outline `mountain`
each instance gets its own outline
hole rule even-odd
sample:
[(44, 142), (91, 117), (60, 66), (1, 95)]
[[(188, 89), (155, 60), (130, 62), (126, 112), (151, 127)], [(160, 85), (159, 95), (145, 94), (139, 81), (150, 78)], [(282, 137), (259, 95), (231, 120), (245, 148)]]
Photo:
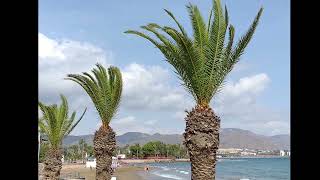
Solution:
[[(290, 149), (290, 135), (281, 135), (269, 136), (259, 135), (247, 130), (245, 130), (234, 128), (226, 128), (220, 130), (220, 148), (239, 148), (256, 149), (269, 150)], [(144, 133), (136, 132), (129, 132), (122, 135), (116, 136), (116, 141), (119, 146), (131, 145), (137, 143), (142, 145), (150, 141), (161, 141), (168, 144), (181, 144), (183, 140), (182, 135), (178, 134), (161, 134), (157, 133), (152, 135)], [(64, 139), (63, 144), (67, 146), (74, 144), (78, 144), (80, 139), (84, 139), (89, 145), (93, 145), (93, 135), (86, 135), (82, 136), (69, 136)]]
[(220, 135), (221, 138), (220, 145), (221, 148), (241, 148), (254, 149), (269, 150), (290, 149), (290, 136), (288, 135), (283, 135), (269, 136), (259, 135), (247, 130), (243, 130), (234, 128), (227, 128), (221, 130)]
[(279, 135), (271, 136), (272, 141), (277, 145), (280, 146), (282, 145), (284, 148), (282, 149), (290, 149), (290, 136), (285, 134), (281, 134), (283, 135)]
[(84, 140), (88, 145), (93, 146), (93, 141), (94, 135), (90, 135), (74, 136), (70, 136), (72, 135), (68, 136), (65, 139), (64, 137), (63, 144), (64, 146), (68, 146), (76, 144), (78, 144), (80, 139), (84, 139)]

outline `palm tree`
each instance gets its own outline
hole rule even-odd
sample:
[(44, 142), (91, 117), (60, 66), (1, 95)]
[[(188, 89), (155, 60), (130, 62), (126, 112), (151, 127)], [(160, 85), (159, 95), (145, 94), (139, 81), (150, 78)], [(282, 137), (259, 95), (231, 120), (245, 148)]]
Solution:
[[(124, 33), (134, 34), (148, 40), (160, 50), (165, 57), (167, 62), (173, 66), (178, 77), (182, 80), (182, 84), (193, 97), (196, 102), (196, 106), (191, 111), (187, 111), (186, 122), (186, 126), (184, 136), (184, 141), (189, 153), (192, 166), (192, 180), (202, 180), (215, 179), (216, 152), (219, 144), (219, 140), (220, 118), (214, 113), (209, 104), (214, 95), (220, 90), (227, 75), (239, 60), (254, 33), (263, 10), (263, 8), (260, 9), (253, 22), (247, 31), (234, 46), (234, 40), (235, 28), (231, 24), (229, 27), (229, 18), (227, 8), (223, 10), (221, 6), (220, 0), (214, 0), (212, 8), (210, 12), (208, 23), (205, 22), (197, 6), (190, 4), (187, 8), (191, 21), (193, 32), (193, 38), (188, 37), (187, 33), (171, 12), (165, 9), (165, 11), (173, 20), (177, 24), (178, 29), (153, 23), (140, 27), (155, 36), (157, 40), (146, 34), (138, 31), (129, 30)], [(228, 29), (228, 38), (225, 37)]]
[(85, 148), (84, 150), (85, 143), (84, 139), (80, 139), (79, 142), (79, 146), (81, 154), (81, 159), (83, 164), (84, 162), (84, 154)]
[(95, 132), (94, 141), (94, 148), (97, 165), (96, 168), (96, 180), (102, 180), (111, 179), (112, 171), (111, 165), (112, 163), (112, 154), (116, 147), (115, 133), (109, 125), (110, 122), (117, 110), (119, 105), (122, 91), (122, 78), (120, 70), (116, 67), (109, 67), (107, 72), (101, 64), (96, 64), (97, 67), (92, 70), (94, 77), (88, 73), (84, 72), (83, 75), (69, 74), (67, 79), (71, 80), (79, 84), (85, 90), (92, 100), (97, 110), (102, 122), (102, 126)]
[(40, 130), (48, 139), (49, 149), (46, 154), (46, 158), (44, 164), (45, 165), (44, 170), (44, 174), (46, 179), (58, 179), (60, 175), (60, 171), (62, 167), (62, 141), (64, 137), (70, 134), (72, 130), (73, 130), (83, 117), (86, 111), (86, 108), (80, 118), (76, 122), (75, 119), (76, 114), (75, 110), (69, 118), (69, 109), (67, 100), (65, 96), (60, 95), (62, 103), (59, 107), (55, 104), (51, 105), (46, 105), (40, 102), (39, 101), (39, 106), (43, 116), (39, 120), (39, 126)]

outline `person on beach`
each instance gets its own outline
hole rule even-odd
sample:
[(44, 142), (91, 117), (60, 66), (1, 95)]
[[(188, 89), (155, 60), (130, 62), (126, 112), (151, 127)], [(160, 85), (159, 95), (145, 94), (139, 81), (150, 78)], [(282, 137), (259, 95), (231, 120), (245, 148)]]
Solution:
[(149, 167), (147, 166), (145, 166), (144, 170), (148, 172), (149, 171)]

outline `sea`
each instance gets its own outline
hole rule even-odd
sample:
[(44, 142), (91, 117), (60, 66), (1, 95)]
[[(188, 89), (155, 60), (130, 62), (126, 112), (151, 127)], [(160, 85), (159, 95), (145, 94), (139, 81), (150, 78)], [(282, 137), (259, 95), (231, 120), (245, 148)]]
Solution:
[[(216, 180), (290, 180), (290, 158), (278, 158), (228, 158), (218, 159), (216, 167)], [(143, 166), (148, 165), (151, 167), (151, 171), (139, 172), (141, 177), (146, 180), (191, 180), (191, 169), (190, 162), (170, 162), (168, 163), (162, 162), (160, 163), (137, 164), (137, 166)]]

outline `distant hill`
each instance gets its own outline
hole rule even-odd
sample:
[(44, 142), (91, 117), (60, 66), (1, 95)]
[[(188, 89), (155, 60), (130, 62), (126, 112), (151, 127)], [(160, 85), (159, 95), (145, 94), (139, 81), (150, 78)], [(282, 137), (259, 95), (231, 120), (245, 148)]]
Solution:
[(259, 135), (247, 130), (243, 130), (234, 128), (225, 128), (227, 129), (222, 129), (220, 133), (221, 138), (220, 147), (223, 148), (233, 148), (231, 147), (238, 148), (256, 149), (271, 150), (286, 149), (290, 149), (290, 136), (288, 135), (283, 135), (269, 136)]
[[(290, 135), (281, 135), (269, 136), (259, 135), (247, 130), (245, 130), (234, 128), (226, 128), (220, 130), (220, 148), (239, 148), (258, 149), (269, 150), (290, 149)], [(157, 133), (152, 135), (144, 133), (136, 132), (129, 132), (119, 136), (116, 136), (117, 144), (120, 146), (131, 145), (137, 143), (142, 145), (150, 141), (161, 141), (168, 144), (181, 144), (183, 139), (182, 135), (178, 134), (161, 134)], [(64, 139), (63, 144), (67, 146), (78, 143), (80, 139), (84, 139), (89, 145), (93, 145), (93, 135), (85, 135), (83, 136), (69, 136)]]

